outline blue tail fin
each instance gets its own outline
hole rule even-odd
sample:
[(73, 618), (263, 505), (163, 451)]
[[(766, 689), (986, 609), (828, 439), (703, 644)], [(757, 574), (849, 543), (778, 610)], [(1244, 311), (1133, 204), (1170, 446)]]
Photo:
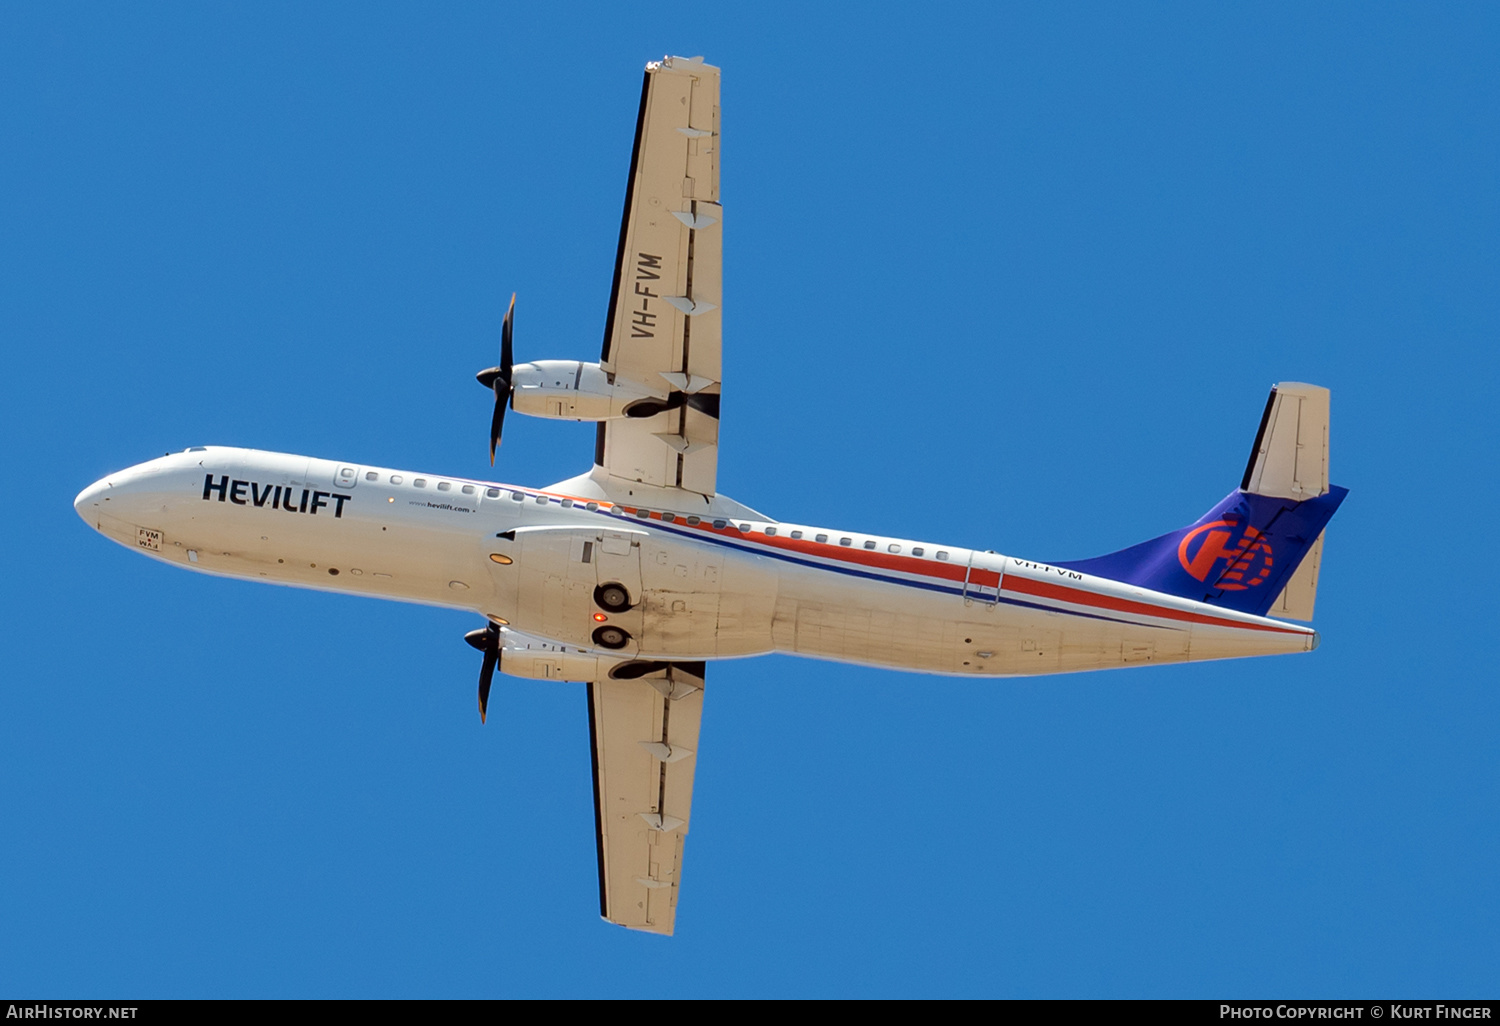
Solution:
[(1317, 581), (1317, 557), (1311, 559), (1304, 573), (1296, 573), (1348, 491), (1328, 483), (1330, 395), (1326, 388), (1299, 383), (1282, 383), (1272, 388), (1241, 485), (1194, 524), (1127, 549), (1092, 559), (1052, 564), (1256, 615), (1265, 615), (1285, 592), (1277, 613), (1299, 619), (1311, 619)]
[(1326, 494), (1301, 501), (1234, 490), (1194, 524), (1122, 550), (1090, 559), (1051, 564), (1255, 615), (1266, 615), (1345, 497), (1348, 489), (1332, 485)]

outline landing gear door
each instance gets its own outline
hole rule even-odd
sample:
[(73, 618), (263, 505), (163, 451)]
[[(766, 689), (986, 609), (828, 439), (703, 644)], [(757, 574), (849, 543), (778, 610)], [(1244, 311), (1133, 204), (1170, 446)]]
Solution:
[[(597, 621), (601, 626), (594, 631), (596, 641), (605, 648), (635, 651), (642, 635), (644, 598), (641, 571), (641, 543), (647, 536), (641, 532), (605, 529), (595, 532), (592, 556), (595, 567)], [(628, 636), (624, 644), (620, 644), (619, 630)]]
[(976, 552), (971, 554), (965, 582), (964, 595), (966, 603), (980, 603), (994, 605), (998, 600), (1004, 566), (1004, 557), (992, 552)]

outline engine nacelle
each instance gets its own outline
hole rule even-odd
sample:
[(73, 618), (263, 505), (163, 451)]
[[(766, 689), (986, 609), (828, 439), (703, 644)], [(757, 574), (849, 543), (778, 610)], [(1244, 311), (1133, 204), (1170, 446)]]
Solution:
[(662, 393), (654, 395), (634, 384), (618, 380), (612, 383), (607, 372), (598, 364), (575, 361), (549, 360), (514, 365), (511, 405), (515, 411), (533, 416), (578, 421), (600, 421), (619, 418), (652, 416), (674, 406), (664, 381)]

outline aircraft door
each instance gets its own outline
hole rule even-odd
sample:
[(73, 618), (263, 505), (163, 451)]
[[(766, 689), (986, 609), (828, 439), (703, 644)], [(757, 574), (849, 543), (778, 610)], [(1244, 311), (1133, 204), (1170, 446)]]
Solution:
[(992, 552), (982, 552), (974, 551), (971, 555), (964, 585), (964, 597), (966, 603), (980, 602), (993, 606), (998, 600), (1004, 565), (1004, 557)]

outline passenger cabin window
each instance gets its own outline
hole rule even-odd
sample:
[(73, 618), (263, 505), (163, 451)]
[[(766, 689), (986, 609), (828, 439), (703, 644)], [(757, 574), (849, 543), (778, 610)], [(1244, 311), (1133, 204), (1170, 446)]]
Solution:
[(649, 519), (650, 515), (649, 510), (643, 509), (638, 509), (636, 514), (639, 519)]
[(924, 555), (924, 547), (918, 546), (913, 548), (912, 554), (919, 557)]
[(378, 473), (371, 471), (367, 471), (364, 478), (368, 481), (378, 481)]
[(545, 495), (537, 495), (535, 499), (537, 505), (546, 505), (549, 500)]
[(687, 525), (691, 526), (695, 526), (701, 523), (701, 519), (697, 516), (689, 515), (686, 520)]
[(901, 545), (893, 543), (888, 546), (888, 552), (893, 553), (899, 553), (901, 550)]
[(715, 519), (712, 523), (714, 528), (722, 529), (727, 526), (727, 521), (722, 519)]
[(873, 540), (867, 540), (864, 544), (864, 548), (868, 550), (873, 550), (876, 546), (876, 542)]
[(463, 485), (461, 489), (462, 493), (467, 495), (471, 495), (475, 494), (475, 487), (471, 485)]
[(599, 503), (591, 501), (586, 504), (586, 510), (591, 511), (597, 511), (599, 508)]
[(562, 500), (561, 504), (563, 508), (571, 508), (574, 504), (572, 500), (566, 498)]
[(426, 479), (420, 478), (416, 478), (413, 483), (416, 488), (425, 488), (427, 484)]
[(789, 534), (792, 539), (798, 540), (802, 539), (804, 535), (801, 530), (794, 530)]
[(751, 529), (751, 525), (747, 523), (741, 523), (738, 527), (741, 532), (749, 532)]
[(520, 492), (512, 492), (511, 497), (513, 501), (520, 502), (524, 501), (525, 495)]
[(487, 498), (495, 499), (500, 497), (500, 490), (497, 488), (487, 488), (485, 494)]
[(826, 543), (828, 540), (828, 535), (819, 533), (815, 537), (815, 541), (821, 543)]
[(768, 536), (775, 536), (777, 533), (777, 529), (773, 527), (766, 527), (763, 532)]
[(451, 490), (452, 484), (446, 481), (440, 481), (437, 485), (437, 490), (445, 492)]
[(403, 483), (403, 476), (398, 474), (393, 474), (390, 479), (391, 484), (395, 485), (399, 485)]
[(949, 559), (949, 552), (940, 550), (936, 554), (936, 559), (945, 561)]
[(839, 541), (839, 546), (850, 546), (852, 543), (852, 539), (849, 537), (841, 537)]

